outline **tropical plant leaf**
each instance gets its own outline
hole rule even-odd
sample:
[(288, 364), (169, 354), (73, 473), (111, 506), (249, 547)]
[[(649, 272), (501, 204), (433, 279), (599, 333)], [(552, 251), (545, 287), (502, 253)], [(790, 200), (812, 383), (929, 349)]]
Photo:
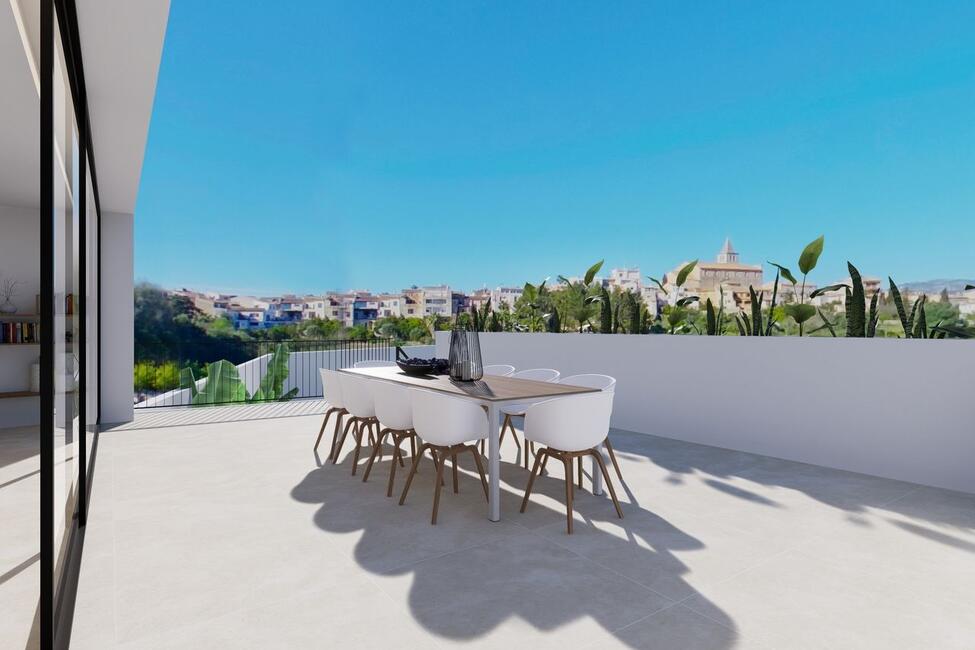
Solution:
[(221, 360), (208, 364), (207, 377), (203, 387), (192, 400), (192, 404), (196, 405), (211, 404), (227, 402), (247, 402), (247, 392), (244, 384), (240, 377), (236, 366), (227, 360)]
[(954, 338), (969, 339), (975, 337), (972, 332), (967, 329), (952, 325), (945, 325), (940, 323), (932, 328), (932, 333), (936, 331)]
[[(287, 343), (279, 343), (270, 358), (267, 369), (260, 383), (259, 389), (250, 401), (275, 400), (282, 396), (284, 383), (289, 375), (289, 365), (290, 351)], [(259, 400), (257, 397), (258, 392), (263, 396)]]
[(660, 280), (650, 276), (647, 276), (649, 280), (651, 280), (665, 295), (669, 295), (668, 292)]
[(683, 267), (678, 273), (676, 279), (676, 284), (678, 287), (682, 287), (687, 278), (697, 264), (698, 260), (694, 260)]
[(756, 293), (753, 286), (749, 286), (749, 291), (751, 315), (751, 320), (752, 328), (749, 335), (756, 336), (761, 336), (763, 322), (761, 310), (763, 299), (761, 295)]
[(803, 324), (811, 318), (816, 315), (816, 308), (809, 304), (791, 303), (783, 305), (783, 309), (787, 315), (793, 318), (797, 324)]
[(740, 312), (736, 314), (736, 323), (739, 332), (739, 336), (748, 336), (748, 332), (750, 331), (750, 324), (747, 316), (743, 313)]
[(706, 319), (706, 334), (712, 336), (717, 334), (717, 319), (713, 303), (710, 298), (707, 298), (705, 303)]
[(913, 304), (910, 314), (907, 320), (907, 325), (906, 336), (909, 338), (913, 337), (915, 333), (915, 320), (917, 316), (919, 308), (921, 307), (926, 299), (926, 295), (923, 294), (917, 298)]
[[(768, 318), (768, 322), (764, 336), (771, 336), (773, 325), (775, 318), (775, 311), (779, 281), (780, 272), (777, 271), (773, 286), (773, 290), (771, 300)], [(792, 285), (795, 285), (794, 281)]]
[(975, 285), (966, 284), (964, 290), (966, 291), (971, 290), (975, 290)]
[(799, 284), (789, 269), (781, 265), (770, 261), (767, 263), (777, 268), (777, 277), (779, 273), (787, 280), (793, 285)]
[(190, 390), (191, 400), (197, 398), (198, 391), (195, 378), (193, 373), (192, 368), (187, 367), (180, 370), (180, 388)]
[(866, 327), (866, 338), (874, 338), (876, 333), (877, 324), (879, 319), (878, 308), (879, 292), (877, 292), (871, 298)]
[(799, 270), (805, 275), (812, 271), (816, 266), (824, 247), (824, 236), (821, 236), (814, 240), (807, 245), (802, 252), (799, 258), (798, 263)]
[(832, 292), (838, 290), (842, 288), (851, 289), (850, 285), (840, 283), (826, 286), (819, 288), (810, 293), (809, 298), (813, 299), (823, 294)]
[(699, 301), (699, 296), (687, 296), (677, 300), (675, 304), (676, 308), (682, 308), (689, 304)]
[(865, 294), (861, 276), (858, 269), (848, 261), (848, 270), (850, 274), (852, 289), (847, 289), (846, 296), (846, 309), (847, 337), (864, 338), (866, 333)]
[(903, 302), (902, 296), (897, 286), (891, 277), (888, 277), (889, 282), (890, 294), (895, 306), (897, 313), (902, 325), (906, 338), (911, 338), (912, 334), (911, 321), (909, 321)]
[(817, 312), (823, 322), (823, 326), (827, 329), (834, 338), (836, 337), (836, 333), (834, 324), (830, 321), (820, 309), (817, 309)]
[(592, 283), (593, 279), (601, 268), (605, 260), (601, 260), (593, 265), (586, 271), (584, 278), (584, 284), (588, 286)]

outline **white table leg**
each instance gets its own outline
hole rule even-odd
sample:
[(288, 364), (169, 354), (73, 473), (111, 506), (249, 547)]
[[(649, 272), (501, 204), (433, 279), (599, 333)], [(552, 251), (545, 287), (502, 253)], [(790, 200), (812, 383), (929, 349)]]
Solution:
[(495, 522), (501, 520), (500, 493), (500, 444), (499, 437), (500, 433), (498, 420), (499, 414), (497, 405), (493, 403), (487, 403), (488, 429), (488, 474), (489, 492), (488, 519)]
[[(599, 496), (603, 494), (602, 480), (603, 480), (600, 467), (595, 457), (590, 457), (591, 463), (592, 489), (594, 495)], [(602, 454), (601, 445), (596, 447), (597, 453)]]

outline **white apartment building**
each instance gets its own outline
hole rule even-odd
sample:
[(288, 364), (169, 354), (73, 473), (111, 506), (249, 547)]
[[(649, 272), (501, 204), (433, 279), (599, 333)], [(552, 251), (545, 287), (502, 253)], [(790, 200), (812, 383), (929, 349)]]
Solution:
[(630, 268), (612, 269), (606, 284), (609, 289), (618, 288), (622, 291), (628, 290), (640, 293), (642, 287), (641, 276), (639, 267)]
[(521, 298), (523, 291), (523, 287), (503, 287), (499, 286), (490, 292), (492, 308), (499, 308), (502, 303), (506, 304), (513, 312), (516, 301)]

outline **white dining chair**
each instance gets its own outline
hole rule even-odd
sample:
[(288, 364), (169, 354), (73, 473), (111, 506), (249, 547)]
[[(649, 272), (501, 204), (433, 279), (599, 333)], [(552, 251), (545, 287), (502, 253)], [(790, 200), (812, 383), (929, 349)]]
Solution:
[(336, 443), (341, 427), (342, 418), (347, 414), (342, 397), (341, 384), (336, 370), (320, 369), (323, 397), (325, 401), (326, 409), (324, 417), (314, 448), (317, 451), (330, 417), (334, 414), (336, 418), (329, 455), (329, 460), (334, 456)]
[(507, 364), (495, 364), (484, 366), (483, 373), (486, 376), (502, 376), (504, 377), (512, 375), (515, 371), (515, 366)]
[(357, 466), (363, 443), (363, 432), (368, 432), (370, 445), (374, 443), (373, 426), (378, 431), (378, 421), (376, 417), (371, 385), (376, 380), (347, 373), (337, 373), (342, 387), (342, 396), (345, 407), (350, 417), (344, 429), (340, 440), (336, 448), (333, 464), (337, 462), (340, 452), (351, 427), (356, 445), (352, 466), (352, 475), (356, 474)]
[(380, 431), (364, 471), (363, 482), (367, 481), (374, 462), (380, 454), (387, 436), (392, 435), (394, 443), (394, 450), (387, 487), (387, 496), (391, 498), (397, 464), (404, 466), (401, 445), (404, 440), (410, 439), (412, 458), (416, 457), (416, 434), (413, 428), (411, 394), (409, 388), (385, 381), (375, 380), (371, 384), (376, 416), (380, 423)]
[(554, 457), (562, 462), (565, 470), (565, 487), (568, 535), (573, 532), (573, 460), (585, 456), (594, 456), (610, 492), (619, 519), (624, 516), (608, 472), (598, 447), (607, 437), (612, 409), (614, 393), (609, 391), (596, 393), (577, 395), (552, 399), (532, 405), (526, 412), (524, 429), (525, 439), (544, 446), (538, 450), (520, 510), (523, 514), (528, 504), (535, 479), (543, 471), (549, 457)]
[[(517, 437), (512, 419), (514, 417), (523, 417), (531, 403), (517, 403), (501, 407), (501, 411), (504, 416), (501, 428), (499, 444), (499, 448), (504, 439), (506, 434), (509, 429), (516, 445), (521, 453), (522, 447)], [(523, 370), (513, 373), (510, 377), (515, 378), (546, 382), (557, 382), (560, 376), (560, 372), (553, 369), (540, 368)], [(528, 454), (527, 447), (522, 455), (525, 468), (528, 469)]]
[(395, 367), (397, 363), (387, 360), (364, 360), (355, 362), (353, 367), (357, 369), (364, 368), (391, 367)]
[[(616, 379), (606, 374), (579, 374), (560, 378), (558, 383), (568, 385), (585, 387), (598, 389), (605, 392), (615, 392)], [(622, 473), (613, 448), (607, 435), (603, 443), (614, 466), (615, 471), (622, 484), (623, 481)], [(582, 457), (578, 457), (578, 475), (579, 486), (582, 487)]]
[(434, 497), (431, 524), (436, 524), (443, 481), (444, 466), (448, 457), (452, 459), (453, 485), (454, 494), (459, 491), (457, 454), (468, 451), (473, 455), (486, 500), (488, 497), (488, 488), (481, 457), (472, 441), (482, 440), (488, 436), (487, 422), (481, 406), (462, 399), (414, 388), (410, 391), (412, 406), (412, 418), (414, 430), (423, 442), (414, 459), (399, 502), (403, 506), (423, 453), (429, 449), (438, 470), (434, 482)]

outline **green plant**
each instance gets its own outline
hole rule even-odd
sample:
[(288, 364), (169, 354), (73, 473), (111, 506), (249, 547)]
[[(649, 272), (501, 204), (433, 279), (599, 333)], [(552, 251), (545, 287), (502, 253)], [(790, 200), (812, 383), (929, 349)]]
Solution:
[[(802, 278), (798, 301), (784, 305), (784, 310), (786, 314), (794, 319), (799, 327), (799, 336), (803, 335), (804, 324), (816, 314), (816, 310), (810, 305), (805, 304), (805, 288), (808, 274), (816, 267), (824, 247), (824, 235), (807, 244), (801, 253), (798, 262), (799, 269), (802, 274)], [(773, 262), (768, 263), (777, 268), (779, 273), (792, 284), (794, 297), (798, 283), (789, 268)]]
[(610, 295), (605, 287), (600, 287), (600, 332), (607, 334), (613, 332), (613, 308), (611, 301)]
[(914, 338), (916, 328), (915, 322), (919, 309), (923, 314), (923, 304), (926, 298), (924, 294), (918, 297), (913, 304), (909, 315), (907, 314), (901, 293), (892, 278), (888, 277), (891, 298), (892, 298), (906, 338)]
[(705, 302), (706, 324), (705, 333), (710, 336), (721, 335), (724, 333), (724, 294), (723, 285), (719, 285), (719, 299), (720, 305), (716, 311), (713, 304), (709, 297)]
[(279, 343), (269, 361), (267, 370), (253, 396), (248, 395), (245, 385), (235, 365), (227, 360), (220, 360), (207, 365), (207, 377), (199, 388), (191, 367), (183, 368), (180, 374), (180, 388), (190, 390), (192, 405), (202, 405), (231, 402), (286, 401), (298, 394), (299, 388), (295, 387), (285, 393), (283, 387), (288, 375), (289, 346), (285, 343)]
[[(602, 303), (603, 299), (601, 291), (602, 287), (594, 284), (595, 277), (603, 265), (604, 260), (600, 260), (587, 269), (581, 281), (573, 282), (560, 274), (559, 279), (564, 285), (569, 298), (568, 305), (568, 316), (577, 324), (579, 332), (583, 332), (588, 325), (590, 330), (594, 329), (590, 320), (594, 317), (597, 303)], [(602, 311), (600, 307), (601, 327), (602, 325)]]

